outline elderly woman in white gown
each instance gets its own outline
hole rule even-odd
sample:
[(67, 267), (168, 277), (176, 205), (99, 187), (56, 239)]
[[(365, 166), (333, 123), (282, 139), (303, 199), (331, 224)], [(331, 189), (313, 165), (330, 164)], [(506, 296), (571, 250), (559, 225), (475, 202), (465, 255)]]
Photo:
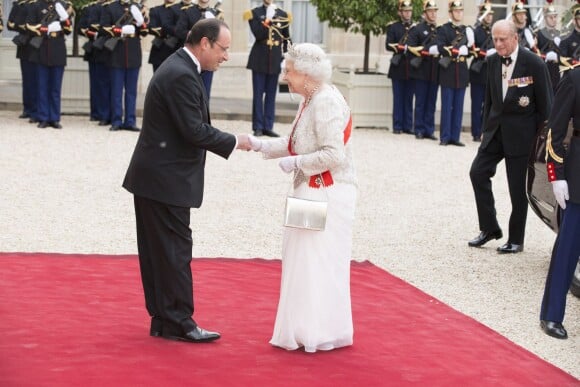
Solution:
[(355, 212), (356, 194), (356, 176), (351, 149), (351, 116), (349, 107), (340, 92), (330, 84), (331, 64), (322, 49), (313, 44), (305, 43), (292, 46), (285, 55), (284, 78), (288, 84), (290, 91), (303, 97), (289, 137), (269, 140), (260, 140), (251, 136), (253, 150), (262, 152), (266, 159), (279, 158), (279, 165), (283, 172), (294, 174), (294, 184), (292, 196), (313, 199), (323, 197), (328, 198), (328, 209), (325, 230), (317, 231), (295, 228), (285, 228), (283, 239), (281, 291), (273, 334), (270, 344), (289, 350), (303, 348), (307, 353), (353, 345), (353, 327), (350, 294), (350, 265), (352, 246), (352, 228)]

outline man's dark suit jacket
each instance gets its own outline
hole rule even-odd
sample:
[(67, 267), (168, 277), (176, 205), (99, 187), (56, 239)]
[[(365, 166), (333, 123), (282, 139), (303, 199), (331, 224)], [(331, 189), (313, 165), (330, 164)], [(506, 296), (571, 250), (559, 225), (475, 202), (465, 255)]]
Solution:
[(207, 150), (225, 158), (229, 157), (236, 145), (236, 139), (234, 135), (222, 132), (210, 125), (208, 102), (202, 80), (193, 61), (184, 50), (180, 49), (165, 60), (155, 73), (146, 92), (142, 130), (122, 186), (135, 195), (180, 207), (200, 207), (203, 199), (204, 171)]
[(508, 90), (504, 101), (502, 95), (502, 66), (499, 55), (495, 54), (488, 57), (488, 75), (484, 107), (482, 149), (486, 148), (501, 126), (501, 138), (505, 156), (524, 156), (529, 154), (537, 131), (543, 126), (550, 113), (553, 98), (550, 80), (546, 65), (537, 55), (520, 47), (511, 79), (514, 83)]

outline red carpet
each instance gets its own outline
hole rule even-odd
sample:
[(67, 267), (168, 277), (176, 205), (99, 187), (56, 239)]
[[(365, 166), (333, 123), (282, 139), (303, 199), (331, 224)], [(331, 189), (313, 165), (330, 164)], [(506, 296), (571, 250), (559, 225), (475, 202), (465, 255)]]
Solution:
[(194, 259), (192, 263), (197, 322), (203, 327), (221, 332), (223, 337), (215, 343), (195, 344), (174, 342), (148, 336), (149, 319), (144, 309), (137, 260), (135, 256), (102, 256), (0, 253), (0, 386), (350, 386), (394, 386), (417, 385), (442, 386), (579, 386), (579, 381), (491, 330), (369, 263), (352, 263), (352, 297), (355, 331), (354, 346), (333, 351), (308, 354), (301, 351), (290, 352), (272, 347), (268, 343), (273, 326), (280, 278), (280, 261), (229, 259)]

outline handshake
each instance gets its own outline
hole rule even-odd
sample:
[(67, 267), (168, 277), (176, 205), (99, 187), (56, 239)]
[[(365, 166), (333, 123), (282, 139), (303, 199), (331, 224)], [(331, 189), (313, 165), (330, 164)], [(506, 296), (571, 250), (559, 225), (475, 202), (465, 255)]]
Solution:
[[(256, 152), (260, 152), (265, 153), (269, 150), (271, 145), (268, 141), (264, 141), (257, 138), (251, 135), (244, 134), (237, 136), (237, 149), (248, 151), (252, 150)], [(295, 170), (300, 168), (300, 155), (292, 155), (290, 156), (282, 157), (279, 162), (279, 166), (284, 172), (289, 173), (293, 172)]]

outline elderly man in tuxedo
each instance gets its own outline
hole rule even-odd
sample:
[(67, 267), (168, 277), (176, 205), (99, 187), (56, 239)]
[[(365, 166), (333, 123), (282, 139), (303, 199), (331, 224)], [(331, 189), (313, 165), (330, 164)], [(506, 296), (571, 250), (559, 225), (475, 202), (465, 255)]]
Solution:
[(492, 28), (492, 36), (497, 53), (488, 57), (488, 74), (484, 107), (482, 142), (470, 170), (470, 176), (474, 191), (481, 233), (467, 244), (472, 247), (479, 247), (493, 239), (499, 239), (504, 236), (497, 220), (491, 177), (495, 175), (498, 162), (505, 158), (508, 185), (512, 209), (509, 221), (509, 233), (507, 242), (496, 250), (500, 253), (517, 253), (523, 251), (525, 228), (528, 204), (525, 190), (527, 161), (537, 130), (543, 127), (551, 109), (553, 96), (550, 78), (546, 67), (541, 58), (535, 54), (518, 46), (518, 37), (516, 25), (510, 20), (500, 20)]
[(227, 60), (231, 39), (230, 31), (225, 23), (217, 19), (205, 19), (195, 24), (188, 35), (184, 47), (167, 58), (154, 74), (147, 89), (144, 106), (143, 127), (122, 186), (133, 193), (137, 228), (137, 239), (141, 274), (147, 310), (151, 317), (150, 335), (188, 342), (200, 342), (216, 340), (220, 337), (219, 333), (207, 331), (199, 327), (192, 317), (194, 310), (190, 262), (192, 257), (192, 232), (190, 228), (190, 208), (200, 208), (203, 196), (206, 150), (228, 159), (236, 148), (250, 150), (248, 135), (234, 136), (210, 125), (209, 104), (200, 74), (202, 70), (215, 71), (221, 63)]

